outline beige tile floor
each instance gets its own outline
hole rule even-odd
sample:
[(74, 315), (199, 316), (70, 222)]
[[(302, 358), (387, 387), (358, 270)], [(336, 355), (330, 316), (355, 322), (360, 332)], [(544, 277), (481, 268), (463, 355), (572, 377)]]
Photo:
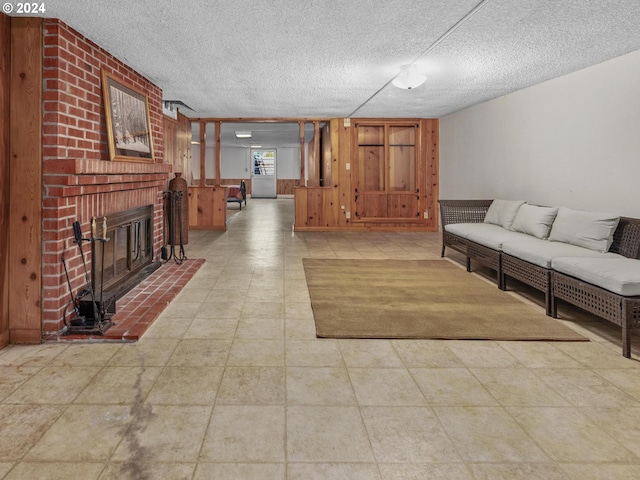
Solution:
[[(249, 200), (248, 206), (232, 218), (227, 233), (192, 231), (186, 255), (208, 261), (138, 343), (120, 344), (13, 346), (0, 351), (0, 479), (133, 479), (313, 480), (317, 479), (382, 480), (420, 479), (439, 480), (600, 480), (640, 478), (640, 362), (622, 358), (618, 330), (565, 306), (560, 311), (567, 324), (593, 339), (588, 343), (316, 339), (301, 257), (438, 259), (441, 239), (434, 233), (292, 233), (293, 200)], [(534, 300), (532, 307), (541, 310), (541, 296), (516, 285), (519, 296)]]

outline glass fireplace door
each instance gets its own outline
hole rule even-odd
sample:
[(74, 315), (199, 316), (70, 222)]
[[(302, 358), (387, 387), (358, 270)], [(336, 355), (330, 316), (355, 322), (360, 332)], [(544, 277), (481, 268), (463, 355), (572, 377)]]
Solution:
[[(92, 277), (93, 285), (96, 292), (114, 290), (118, 290), (132, 279), (141, 270), (153, 261), (153, 206), (149, 205), (120, 213), (107, 218), (108, 225), (106, 235), (109, 240), (105, 242), (98, 240), (93, 241)], [(101, 223), (103, 219), (98, 219), (97, 224)]]

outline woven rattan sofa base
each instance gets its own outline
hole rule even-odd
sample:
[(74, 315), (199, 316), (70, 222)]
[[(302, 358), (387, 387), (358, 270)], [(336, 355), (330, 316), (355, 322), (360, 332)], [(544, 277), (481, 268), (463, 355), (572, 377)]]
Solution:
[(446, 233), (445, 228), (448, 224), (463, 223), (482, 223), (493, 200), (444, 200), (439, 200), (440, 210), (440, 216), (442, 227), (443, 237), (441, 257), (445, 256), (445, 247), (450, 247), (466, 255), (466, 241), (458, 236)]
[(466, 263), (467, 271), (471, 272), (471, 259), (483, 265), (496, 271), (497, 282), (499, 289), (504, 289), (502, 281), (503, 280), (502, 269), (502, 256), (500, 251), (492, 249), (483, 245), (467, 240), (467, 261)]
[(465, 255), (466, 257), (467, 251), (467, 241), (464, 239), (456, 235), (447, 232), (443, 232), (442, 252), (440, 256), (444, 256), (444, 252), (445, 246), (457, 251)]
[(551, 271), (551, 313), (553, 317), (557, 317), (557, 300), (560, 299), (598, 316), (622, 327), (622, 343), (623, 357), (631, 358), (631, 329), (640, 325), (640, 297), (625, 297), (561, 273)]
[(505, 290), (507, 287), (507, 277), (511, 277), (524, 283), (544, 293), (545, 297), (545, 308), (547, 315), (551, 315), (551, 294), (550, 269), (545, 268), (517, 258), (504, 253), (502, 253), (502, 284)]

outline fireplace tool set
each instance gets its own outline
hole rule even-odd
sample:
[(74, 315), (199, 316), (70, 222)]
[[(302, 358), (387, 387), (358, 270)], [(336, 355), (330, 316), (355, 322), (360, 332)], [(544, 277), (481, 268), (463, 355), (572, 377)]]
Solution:
[[(183, 192), (179, 190), (169, 190), (162, 193), (165, 200), (165, 233), (168, 222), (169, 239), (168, 244), (171, 251), (167, 251), (166, 232), (165, 235), (165, 241), (161, 251), (161, 258), (167, 261), (173, 258), (177, 264), (181, 264), (183, 260), (187, 259), (184, 248), (183, 235), (182, 200)], [(179, 231), (179, 253), (176, 253), (175, 245), (176, 243), (176, 226)], [(177, 222), (176, 219), (176, 211), (177, 213)]]
[[(103, 335), (106, 330), (113, 325), (111, 317), (115, 310), (115, 297), (110, 297), (105, 301), (103, 297), (104, 255), (104, 244), (110, 240), (106, 236), (106, 217), (104, 217), (102, 227), (102, 237), (96, 237), (96, 220), (92, 219), (92, 233), (91, 238), (83, 238), (80, 224), (77, 220), (73, 223), (74, 241), (78, 247), (82, 261), (86, 285), (74, 296), (64, 255), (61, 260), (63, 264), (71, 300), (64, 313), (64, 319), (67, 334), (94, 334)], [(86, 264), (83, 248), (83, 242), (91, 242), (92, 246), (97, 242), (101, 242), (101, 263), (99, 271), (101, 276), (99, 297), (97, 297), (93, 283), (90, 279)], [(72, 307), (74, 316), (67, 324), (67, 312), (70, 304)]]

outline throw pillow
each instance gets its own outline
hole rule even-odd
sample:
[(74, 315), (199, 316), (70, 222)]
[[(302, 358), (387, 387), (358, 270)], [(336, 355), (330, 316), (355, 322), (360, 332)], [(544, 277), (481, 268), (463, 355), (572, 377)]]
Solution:
[(495, 199), (490, 206), (485, 216), (484, 223), (487, 223), (499, 225), (506, 229), (511, 229), (513, 221), (519, 209), (526, 201), (514, 200), (507, 200)]
[(549, 240), (563, 242), (597, 251), (603, 253), (608, 251), (613, 241), (613, 234), (619, 222), (620, 217), (612, 214), (580, 211), (574, 210), (564, 207), (560, 207), (550, 232)]
[(523, 204), (519, 209), (513, 222), (512, 227), (513, 231), (525, 233), (536, 237), (542, 239), (548, 238), (552, 224), (558, 212), (558, 208), (554, 207), (545, 207), (527, 204)]

